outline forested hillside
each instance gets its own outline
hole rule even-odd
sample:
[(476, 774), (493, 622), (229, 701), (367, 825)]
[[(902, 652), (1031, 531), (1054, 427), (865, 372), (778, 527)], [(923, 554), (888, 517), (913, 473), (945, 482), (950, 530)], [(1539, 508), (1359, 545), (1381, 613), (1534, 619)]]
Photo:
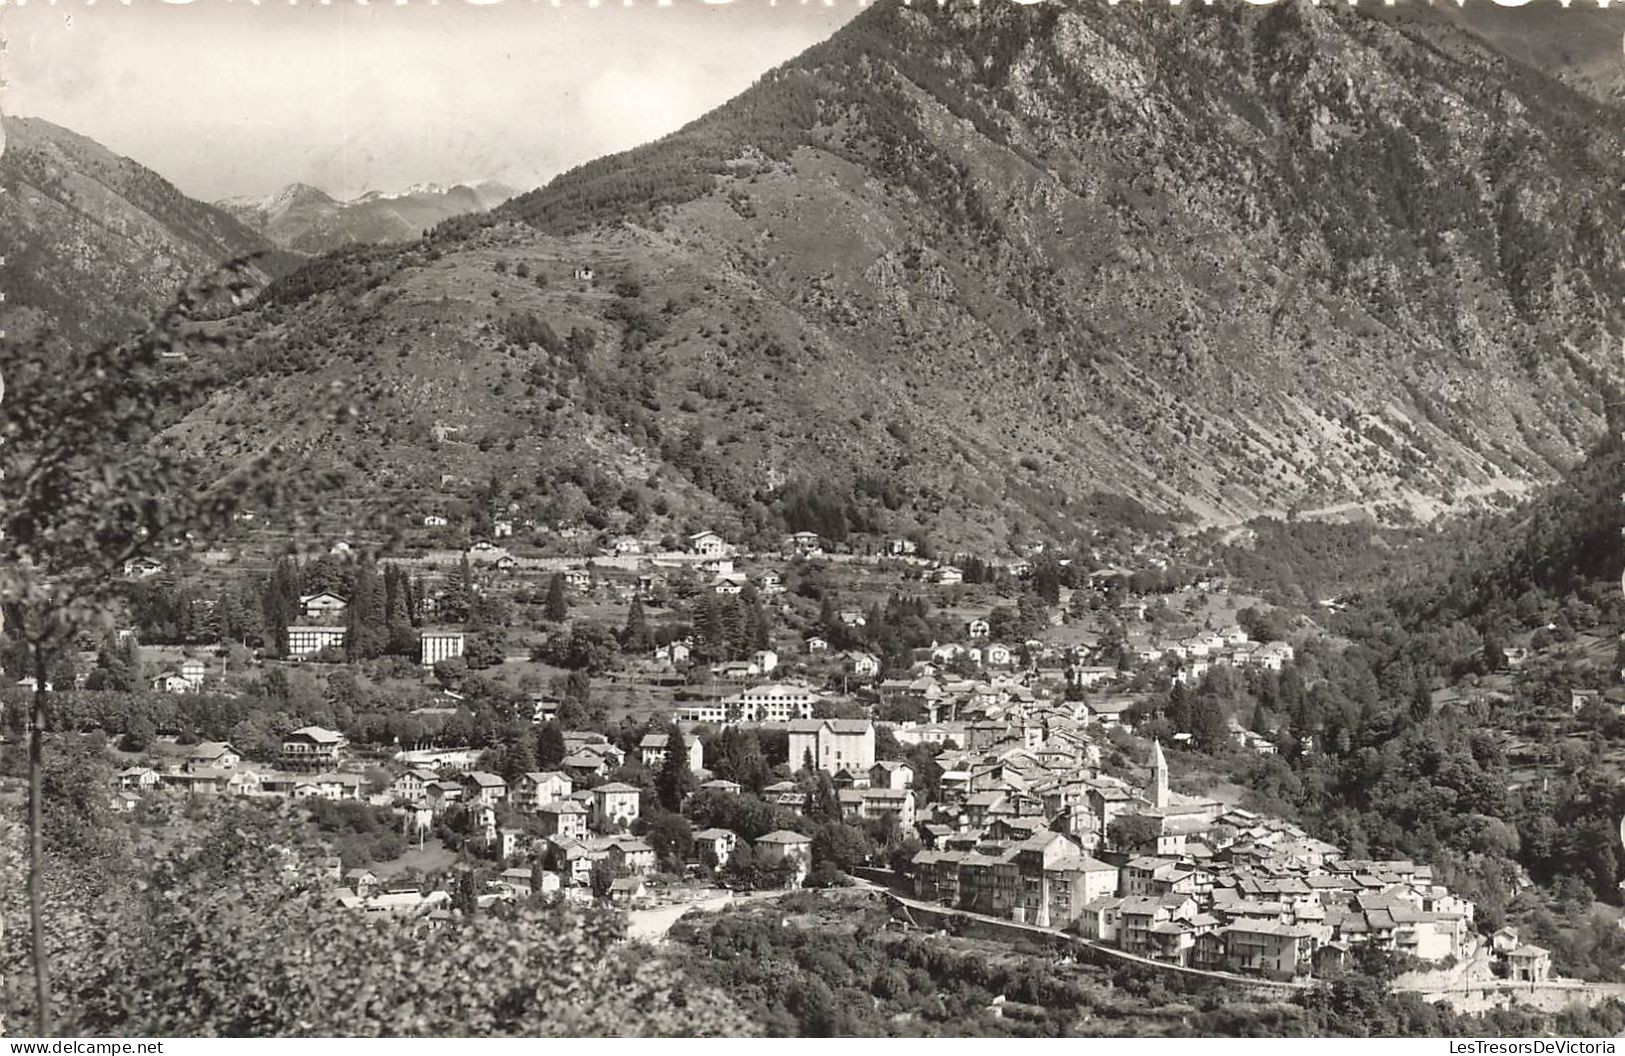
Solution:
[(1426, 515), (1557, 478), (1595, 440), (1620, 325), (1620, 234), (1598, 218), (1622, 173), (1609, 110), (1438, 16), (1385, 19), (1333, 8), (998, 5), (942, 11), (884, 3), (683, 131), (640, 149), (583, 166), (487, 215), (449, 222), (424, 244), (324, 258), (235, 321), (234, 384), (183, 432), (221, 459), (292, 415), (313, 390), (341, 383), (366, 397), (352, 430), (308, 441), (372, 488), (433, 498), (442, 476), (514, 479), (526, 498), (579, 517), (582, 497), (549, 481), (587, 465), (613, 480), (613, 491), (660, 490), (673, 510), (746, 533), (782, 527), (786, 489), (820, 490), (855, 529), (930, 530), (966, 544), (1069, 532), (1106, 496), (1127, 496), (1154, 511), (1214, 520), (1349, 504), (1390, 516)]

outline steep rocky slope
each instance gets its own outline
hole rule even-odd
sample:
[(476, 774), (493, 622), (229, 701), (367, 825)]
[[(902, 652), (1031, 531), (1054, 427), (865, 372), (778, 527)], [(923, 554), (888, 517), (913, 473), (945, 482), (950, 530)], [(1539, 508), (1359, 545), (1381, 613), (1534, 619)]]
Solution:
[(847, 523), (896, 531), (922, 522), (952, 542), (1067, 531), (1115, 496), (1206, 520), (1351, 503), (1420, 514), (1557, 476), (1600, 430), (1599, 384), (1622, 330), (1621, 236), (1604, 211), (1623, 177), (1618, 114), (1425, 9), (1403, 19), (1308, 6), (995, 5), (946, 11), (885, 2), (708, 116), (655, 144), (579, 168), (487, 215), (448, 222), (425, 244), (332, 257), (289, 279), (233, 324), (247, 346), (227, 364), (236, 384), (185, 431), (221, 459), (299, 409), (314, 386), (349, 383), (363, 414), (344, 436), (312, 435), (311, 452), (353, 465), (364, 488), (417, 489), (431, 502), (443, 476), (511, 478), (555, 504), (561, 468), (586, 463), (623, 481), (655, 480), (681, 510), (769, 526), (789, 496), (828, 495)]
[(294, 261), (220, 210), (188, 198), (156, 174), (86, 138), (40, 119), (4, 118), (4, 149), (0, 158), (0, 284), (6, 299), (0, 306), (0, 327), (17, 336), (45, 326), (68, 340), (93, 341), (118, 336), (164, 306), (187, 279), (206, 273), (226, 260), (254, 253), (265, 254), (255, 267), (262, 280), (287, 269)]
[(349, 201), (338, 201), (317, 188), (295, 183), (266, 198), (236, 198), (223, 200), (215, 204), (286, 249), (307, 253), (322, 253), (360, 242), (386, 243), (416, 240), (428, 229), (456, 215), (486, 211), (513, 196), (515, 190), (495, 182), (450, 185), (417, 185), (399, 193), (371, 192)]

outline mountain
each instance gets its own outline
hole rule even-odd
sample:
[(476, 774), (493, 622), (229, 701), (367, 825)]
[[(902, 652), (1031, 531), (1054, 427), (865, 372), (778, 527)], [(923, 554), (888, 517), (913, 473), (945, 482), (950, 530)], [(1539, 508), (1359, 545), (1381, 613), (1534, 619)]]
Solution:
[(292, 262), (265, 239), (217, 209), (188, 198), (156, 174), (86, 138), (39, 119), (5, 117), (0, 162), (0, 284), (6, 298), (0, 306), (0, 328), (17, 335), (48, 327), (69, 340), (94, 341), (115, 337), (144, 321), (166, 304), (186, 280), (205, 274), (224, 261), (253, 253), (265, 254), (254, 266), (262, 282), (288, 268)]
[(516, 194), (514, 189), (492, 181), (456, 185), (416, 184), (399, 193), (372, 191), (350, 201), (340, 201), (309, 185), (295, 183), (266, 198), (229, 198), (215, 204), (286, 249), (314, 255), (360, 242), (385, 243), (411, 241), (436, 224), (460, 214), (487, 211)]
[(1619, 112), (1500, 51), (1482, 36), (1416, 4), (1403, 18), (1311, 5), (1076, 5), (937, 9), (882, 2), (722, 107), (654, 144), (585, 165), (486, 214), (449, 221), (421, 244), (333, 256), (280, 283), (234, 324), (245, 345), (227, 366), (237, 385), (183, 432), (223, 460), (293, 418), (317, 390), (340, 382), (359, 395), (356, 421), (309, 435), (310, 451), (349, 466), (362, 493), (439, 501), (442, 476), (499, 481), (553, 515), (620, 524), (656, 490), (672, 512), (743, 530), (793, 523), (899, 532), (921, 524), (946, 541), (980, 543), (1068, 531), (1112, 511), (1140, 509), (1222, 523), (1262, 512), (1367, 506), (1394, 518), (1429, 515), (1557, 478), (1595, 439), (1622, 326), (1622, 234), (1605, 218), (1622, 172)]

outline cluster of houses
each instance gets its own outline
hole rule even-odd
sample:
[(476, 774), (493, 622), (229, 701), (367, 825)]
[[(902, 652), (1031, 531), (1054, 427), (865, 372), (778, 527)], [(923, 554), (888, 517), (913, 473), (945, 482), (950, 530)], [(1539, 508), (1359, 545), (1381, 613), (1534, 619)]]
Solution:
[(1254, 668), (1278, 672), (1294, 659), (1294, 649), (1289, 643), (1279, 640), (1261, 643), (1250, 640), (1246, 631), (1236, 624), (1217, 631), (1201, 631), (1184, 636), (1152, 637), (1148, 635), (1130, 635), (1125, 642), (1125, 652), (1138, 665), (1169, 663), (1174, 667), (1174, 680), (1182, 684), (1197, 684), (1214, 668)]
[[(1429, 867), (1406, 861), (1357, 861), (1288, 823), (1170, 790), (1167, 757), (1153, 744), (1149, 785), (1140, 788), (1098, 772), (1074, 737), (1050, 735), (1038, 741), (944, 755), (942, 781), (941, 801), (922, 810), (919, 830), (926, 846), (912, 861), (917, 896), (957, 908), (1075, 931), (1085, 938), (1154, 960), (1186, 967), (1292, 979), (1328, 972), (1346, 963), (1354, 946), (1371, 943), (1426, 963), (1466, 957), (1475, 950), (1474, 905), (1438, 884)], [(1505, 952), (1523, 978), (1543, 977), (1544, 968), (1515, 948)], [(1056, 766), (1069, 751), (1076, 754), (1073, 766)]]
[(262, 796), (293, 798), (313, 797), (336, 800), (364, 800), (367, 782), (362, 774), (340, 769), (349, 745), (340, 733), (312, 725), (291, 731), (283, 737), (277, 769), (245, 764), (243, 754), (228, 742), (203, 742), (185, 749), (176, 761), (162, 768), (131, 766), (117, 772), (111, 803), (116, 811), (132, 811), (146, 793), (159, 789), (172, 789), (194, 794)]
[[(529, 862), (509, 867), (479, 897), (483, 900), (510, 899), (530, 892), (561, 893), (564, 897), (587, 898), (597, 869), (607, 870), (609, 899), (633, 903), (646, 896), (645, 878), (657, 869), (655, 849), (643, 838), (627, 831), (642, 814), (641, 790), (615, 780), (577, 788), (577, 780), (601, 773), (599, 764), (619, 766), (621, 753), (597, 734), (567, 733), (573, 749), (562, 770), (524, 773), (511, 783), (496, 774), (476, 770), (449, 777), (423, 767), (408, 767), (382, 796), (407, 817), (409, 827), (425, 828), (454, 803), (468, 809), (475, 837), (486, 842), (504, 862)], [(447, 913), (445, 891), (420, 892), (413, 886), (394, 890), (362, 888), (352, 884), (335, 893), (340, 902), (366, 913)], [(779, 831), (765, 834), (753, 843), (757, 862), (767, 869), (784, 868), (795, 885), (805, 878), (811, 867), (811, 841), (799, 832)], [(711, 828), (693, 834), (698, 859), (714, 868), (723, 868), (744, 840), (730, 830)], [(663, 766), (670, 748), (668, 734), (648, 734), (638, 746), (645, 766)], [(684, 749), (688, 767), (702, 771), (703, 747), (695, 738)], [(533, 823), (524, 827), (501, 824), (504, 805)], [(737, 783), (719, 780), (702, 783), (702, 789), (739, 793)]]

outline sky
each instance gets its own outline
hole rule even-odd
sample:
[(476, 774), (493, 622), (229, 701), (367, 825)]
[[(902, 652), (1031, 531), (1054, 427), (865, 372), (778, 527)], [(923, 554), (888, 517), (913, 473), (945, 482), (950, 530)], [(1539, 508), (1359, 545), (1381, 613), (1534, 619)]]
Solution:
[(575, 165), (661, 136), (744, 90), (761, 74), (825, 38), (860, 11), (859, 0), (805, 3), (792, 0), (668, 1), (521, 0), (294, 3), (283, 0), (128, 0), (43, 2), (0, 0), (0, 74), (10, 84), (0, 95), (0, 111), (62, 124), (158, 172), (189, 195), (205, 200), (269, 194), (297, 180), (347, 199), (368, 190), (398, 190), (415, 183), (496, 179), (526, 190)]

